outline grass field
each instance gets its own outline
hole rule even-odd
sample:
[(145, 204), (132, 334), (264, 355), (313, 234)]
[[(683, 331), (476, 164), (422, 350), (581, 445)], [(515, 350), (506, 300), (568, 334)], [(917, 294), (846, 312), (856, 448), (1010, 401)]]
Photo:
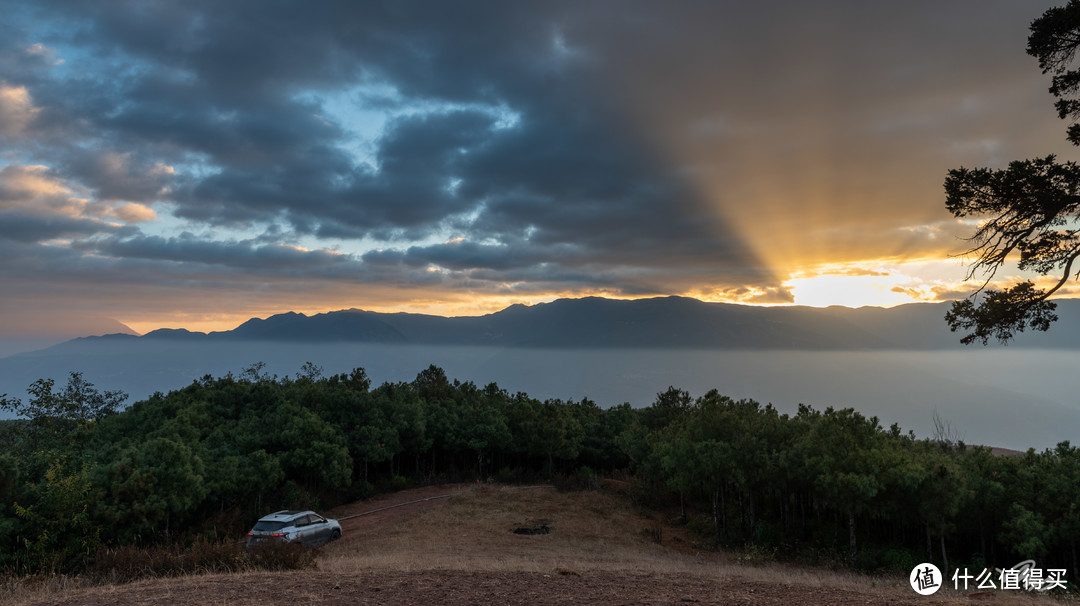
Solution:
[[(871, 576), (773, 563), (748, 564), (739, 555), (700, 550), (685, 529), (635, 509), (625, 496), (603, 491), (559, 492), (550, 487), (463, 485), (420, 489), (382, 497), (377, 503), (357, 503), (330, 513), (342, 516), (375, 508), (396, 499), (401, 503), (442, 492), (452, 496), (343, 521), (344, 537), (318, 552), (318, 570), (205, 575), (140, 581), (124, 585), (89, 587), (78, 579), (57, 578), (44, 583), (8, 587), (2, 601), (13, 606), (45, 604), (284, 604), (440, 604), (498, 603), (517, 604), (610, 603), (617, 604), (692, 602), (722, 604), (968, 604), (981, 598), (995, 604), (1061, 604), (1073, 601), (1012, 591), (967, 595), (946, 589), (929, 598), (915, 595), (903, 574)], [(514, 534), (515, 528), (549, 528), (549, 534)]]

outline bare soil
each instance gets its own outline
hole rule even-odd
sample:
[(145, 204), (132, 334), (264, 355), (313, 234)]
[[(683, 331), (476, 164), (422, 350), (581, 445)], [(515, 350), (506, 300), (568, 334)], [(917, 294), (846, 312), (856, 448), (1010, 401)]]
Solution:
[(833, 604), (932, 604), (936, 602), (874, 595), (834, 588), (781, 586), (747, 581), (718, 581), (700, 577), (617, 573), (613, 572), (579, 573), (480, 572), (435, 570), (410, 572), (375, 571), (347, 576), (322, 572), (307, 573), (219, 575), (137, 583), (113, 588), (95, 588), (82, 595), (61, 596), (37, 603), (94, 606), (198, 604), (277, 605), (321, 604), (332, 605), (469, 605), (478, 604), (533, 605), (598, 604), (782, 604), (789, 606)]
[[(930, 597), (916, 596), (903, 576), (869, 577), (765, 563), (747, 564), (738, 557), (699, 549), (684, 528), (647, 517), (630, 507), (626, 497), (601, 491), (561, 494), (548, 487), (500, 487), (462, 485), (424, 487), (349, 505), (328, 513), (339, 518), (380, 509), (374, 513), (342, 520), (343, 538), (319, 550), (318, 571), (264, 572), (148, 580), (122, 585), (40, 591), (18, 598), (17, 604), (73, 606), (206, 604), (296, 606), (309, 604), (416, 605), (712, 604), (737, 605), (779, 604), (783, 606), (869, 604), (1062, 604), (1057, 600), (1011, 592), (977, 595), (946, 592)], [(547, 534), (521, 535), (512, 530), (541, 522), (550, 528)]]

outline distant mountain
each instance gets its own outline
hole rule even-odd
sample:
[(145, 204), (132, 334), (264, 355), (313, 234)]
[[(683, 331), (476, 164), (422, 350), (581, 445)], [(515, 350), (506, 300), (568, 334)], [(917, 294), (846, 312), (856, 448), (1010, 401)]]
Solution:
[(1031, 445), (1051, 446), (1072, 436), (1080, 420), (1070, 373), (1080, 361), (1080, 301), (1059, 301), (1057, 321), (1048, 333), (1023, 333), (1008, 347), (964, 347), (942, 320), (948, 304), (914, 304), (891, 308), (750, 307), (670, 297), (631, 301), (594, 298), (560, 300), (532, 306), (516, 305), (485, 316), (448, 318), (428, 315), (347, 310), (311, 315), (288, 313), (248, 321), (229, 331), (206, 333), (164, 328), (141, 336), (122, 334), (74, 339), (49, 348), (0, 358), (0, 395), (26, 398), (26, 388), (39, 378), (53, 378), (61, 387), (72, 370), (102, 389), (126, 391), (133, 403), (159, 391), (179, 389), (206, 376), (238, 375), (259, 361), (265, 373), (293, 377), (307, 361), (323, 368), (326, 376), (364, 367), (374, 383), (409, 381), (430, 364), (441, 366), (449, 377), (482, 385), (494, 382), (511, 392), (523, 391), (541, 399), (589, 397), (604, 406), (627, 402), (643, 407), (672, 385), (698, 396), (713, 388), (733, 397), (750, 397), (793, 413), (798, 403), (854, 408), (929, 436), (934, 413), (959, 424), (969, 440), (1023, 450)]
[[(515, 305), (489, 315), (470, 317), (447, 317), (401, 313), (380, 313), (351, 309), (308, 316), (292, 312), (261, 319), (251, 319), (232, 330), (207, 334), (173, 329), (155, 330), (139, 339), (197, 342), (250, 341), (459, 345), (542, 348), (661, 348), (781, 350), (945, 349), (962, 347), (958, 334), (950, 333), (943, 319), (948, 304), (912, 304), (889, 308), (859, 308), (761, 307), (705, 302), (690, 298), (670, 297), (635, 300), (614, 300), (594, 297), (562, 300), (530, 306)], [(1061, 318), (1048, 333), (1025, 333), (1019, 335), (1012, 347), (1080, 348), (1080, 300), (1061, 300), (1057, 311)], [(110, 335), (76, 341), (127, 338)]]
[(0, 338), (0, 358), (13, 354), (41, 349), (65, 342), (86, 335), (124, 334), (138, 334), (129, 327), (111, 318), (75, 315), (56, 317), (41, 313), (29, 312), (25, 313), (6, 313), (0, 316), (0, 334), (7, 335)]

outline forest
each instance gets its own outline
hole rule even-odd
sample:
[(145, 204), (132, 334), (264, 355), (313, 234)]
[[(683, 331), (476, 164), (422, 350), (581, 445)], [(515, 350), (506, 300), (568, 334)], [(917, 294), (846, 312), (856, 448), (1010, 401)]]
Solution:
[(852, 410), (801, 406), (793, 416), (751, 400), (733, 400), (714, 390), (696, 398), (674, 386), (659, 394), (650, 406), (634, 409), (627, 403), (604, 409), (591, 400), (539, 400), (497, 387), (453, 380), (433, 365), (408, 382), (387, 382), (374, 387), (363, 369), (327, 377), (310, 362), (293, 377), (268, 376), (258, 363), (236, 376), (204, 377), (186, 387), (125, 406), (125, 394), (99, 390), (75, 372), (62, 387), (45, 378), (29, 386), (26, 399), (2, 396), (0, 407), (21, 417), (0, 423), (0, 568), (6, 575), (75, 574), (88, 570), (103, 550), (119, 546), (190, 545), (197, 541), (235, 541), (263, 514), (282, 508), (324, 509), (409, 485), (452, 481), (551, 482), (565, 489), (597, 489), (599, 478), (616, 478), (630, 485), (635, 506), (663, 514), (695, 531), (701, 548), (737, 550), (763, 557), (876, 572), (907, 573), (915, 564), (930, 560), (943, 568), (1005, 566), (1033, 558), (1039, 567), (1065, 569), (1078, 579), (1076, 539), (1080, 536), (1080, 450), (1066, 442), (1040, 453), (996, 457), (988, 447), (966, 445), (943, 431), (925, 440)]

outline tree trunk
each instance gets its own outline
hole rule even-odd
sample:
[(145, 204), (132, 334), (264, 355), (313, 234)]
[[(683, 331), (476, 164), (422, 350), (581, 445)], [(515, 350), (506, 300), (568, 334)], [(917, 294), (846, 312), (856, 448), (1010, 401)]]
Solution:
[(801, 536), (804, 540), (807, 535), (806, 503), (805, 494), (800, 493), (798, 496), (799, 505), (801, 521)]
[(983, 517), (979, 515), (979, 523), (980, 545), (980, 552), (985, 562), (988, 555), (986, 549), (986, 538), (985, 534)]
[(744, 494), (742, 490), (739, 490), (739, 501), (740, 523), (740, 531), (743, 538), (745, 538), (746, 534), (746, 509), (744, 503)]
[(1073, 567), (1073, 578), (1080, 578), (1080, 566), (1078, 566), (1076, 543), (1075, 539), (1070, 540), (1070, 545)]
[(832, 543), (833, 548), (838, 548), (838, 538), (839, 516), (839, 510), (834, 507), (830, 509), (832, 509), (833, 517), (832, 532), (833, 530)]
[(726, 487), (721, 484), (721, 513), (722, 525), (725, 535), (727, 532), (728, 528), (726, 520)]
[(855, 567), (857, 553), (856, 536), (856, 516), (854, 508), (850, 508), (849, 511), (848, 521), (849, 531), (849, 566), (853, 568)]
[(719, 551), (721, 543), (721, 526), (720, 517), (721, 489), (718, 487), (714, 487), (712, 503), (713, 505), (713, 513), (715, 540), (715, 548)]
[(749, 526), (750, 540), (751, 544), (756, 544), (756, 518), (754, 493), (752, 487), (748, 487), (747, 491), (748, 501)]
[(947, 577), (948, 565), (948, 560), (946, 551), (945, 540), (945, 533), (943, 529), (940, 534), (940, 545), (942, 556), (943, 568), (943, 572)]
[(925, 525), (926, 535), (926, 550), (928, 561), (932, 562), (932, 543), (930, 527), (928, 521)]
[(781, 491), (780, 492), (780, 504), (781, 526), (784, 537), (788, 535), (788, 529), (790, 513), (789, 507), (790, 505), (790, 496), (786, 489)]

